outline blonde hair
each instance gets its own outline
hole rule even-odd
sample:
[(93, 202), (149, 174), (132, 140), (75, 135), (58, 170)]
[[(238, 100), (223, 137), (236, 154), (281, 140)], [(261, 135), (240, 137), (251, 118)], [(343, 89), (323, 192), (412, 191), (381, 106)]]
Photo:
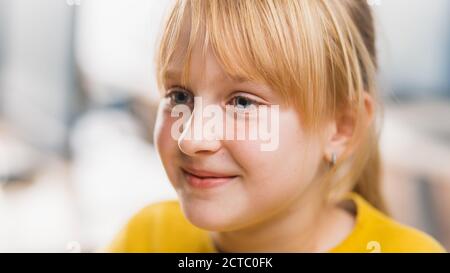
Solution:
[[(156, 61), (158, 86), (162, 91), (168, 66), (175, 58), (184, 58), (183, 80), (188, 78), (190, 57), (195, 43), (201, 40), (204, 47), (210, 46), (225, 71), (232, 77), (263, 82), (279, 92), (287, 103), (297, 109), (304, 125), (311, 132), (317, 132), (325, 121), (339, 114), (338, 109), (349, 109), (356, 114), (355, 131), (351, 142), (355, 148), (340, 156), (337, 162), (327, 175), (335, 179), (327, 185), (327, 200), (349, 191), (356, 191), (377, 208), (385, 211), (380, 191), (380, 160), (378, 148), (378, 139), (375, 122), (367, 128), (364, 100), (364, 92), (368, 93), (376, 100), (375, 78), (377, 65), (376, 60), (374, 29), (370, 8), (365, 0), (264, 0), (177, 0), (174, 5), (167, 20)], [(182, 47), (183, 52), (182, 56), (175, 55), (180, 48), (180, 40), (186, 27), (189, 31), (186, 44)]]

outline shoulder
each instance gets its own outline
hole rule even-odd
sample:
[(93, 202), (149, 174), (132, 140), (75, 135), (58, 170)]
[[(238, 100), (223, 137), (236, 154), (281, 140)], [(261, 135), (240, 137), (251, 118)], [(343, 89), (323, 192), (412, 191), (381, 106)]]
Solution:
[(206, 232), (194, 226), (185, 218), (179, 203), (173, 200), (151, 204), (143, 208), (133, 215), (126, 225), (109, 246), (105, 250), (108, 252), (196, 252), (201, 249), (207, 247), (208, 239)]
[(389, 217), (372, 206), (359, 195), (353, 194), (351, 197), (356, 204), (357, 210), (357, 215), (355, 229), (356, 236), (362, 244), (366, 251), (375, 250), (382, 252), (445, 252), (445, 249), (433, 238), (429, 235), (419, 230), (400, 223)]

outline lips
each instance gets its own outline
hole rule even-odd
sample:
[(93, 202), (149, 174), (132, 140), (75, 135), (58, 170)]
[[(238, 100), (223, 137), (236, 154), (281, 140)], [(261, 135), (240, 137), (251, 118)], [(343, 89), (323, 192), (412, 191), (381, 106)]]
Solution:
[(236, 175), (232, 175), (204, 170), (183, 167), (182, 170), (187, 182), (191, 186), (195, 188), (199, 188), (204, 189), (218, 187), (227, 184), (237, 177)]

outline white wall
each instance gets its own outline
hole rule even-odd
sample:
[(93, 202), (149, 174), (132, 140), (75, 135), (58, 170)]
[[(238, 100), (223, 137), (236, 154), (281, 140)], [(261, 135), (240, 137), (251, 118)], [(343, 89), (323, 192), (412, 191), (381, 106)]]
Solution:
[(3, 55), (0, 87), (2, 91), (2, 111), (7, 121), (14, 125), (21, 135), (29, 141), (44, 148), (59, 149), (64, 145), (67, 104), (67, 98), (70, 86), (69, 66), (70, 62), (70, 39), (71, 7), (67, 5), (65, 1), (45, 0), (5, 0), (3, 4), (3, 23)]
[[(77, 22), (76, 49), (77, 59), (84, 73), (94, 85), (113, 86), (128, 93), (141, 95), (151, 99), (159, 96), (156, 87), (153, 62), (157, 41), (162, 28), (164, 18), (168, 7), (172, 1), (150, 0), (91, 0), (82, 2), (78, 8)], [(116, 90), (100, 89), (91, 91), (93, 100), (101, 103), (127, 94), (112, 94)]]
[(378, 38), (382, 77), (384, 86), (399, 91), (404, 91), (412, 93), (418, 93), (424, 95), (442, 92), (449, 89), (450, 61), (450, 0), (379, 0), (379, 5), (373, 5), (378, 22)]

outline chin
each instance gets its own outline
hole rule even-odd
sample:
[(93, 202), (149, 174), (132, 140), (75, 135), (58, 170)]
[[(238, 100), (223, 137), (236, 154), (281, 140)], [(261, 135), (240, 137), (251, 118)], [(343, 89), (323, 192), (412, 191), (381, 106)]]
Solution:
[(181, 199), (181, 203), (184, 214), (188, 221), (197, 227), (209, 231), (222, 232), (229, 231), (233, 230), (235, 226), (235, 215), (230, 214), (231, 212), (218, 202), (207, 200), (198, 199), (196, 200), (191, 199), (189, 200), (185, 200)]

